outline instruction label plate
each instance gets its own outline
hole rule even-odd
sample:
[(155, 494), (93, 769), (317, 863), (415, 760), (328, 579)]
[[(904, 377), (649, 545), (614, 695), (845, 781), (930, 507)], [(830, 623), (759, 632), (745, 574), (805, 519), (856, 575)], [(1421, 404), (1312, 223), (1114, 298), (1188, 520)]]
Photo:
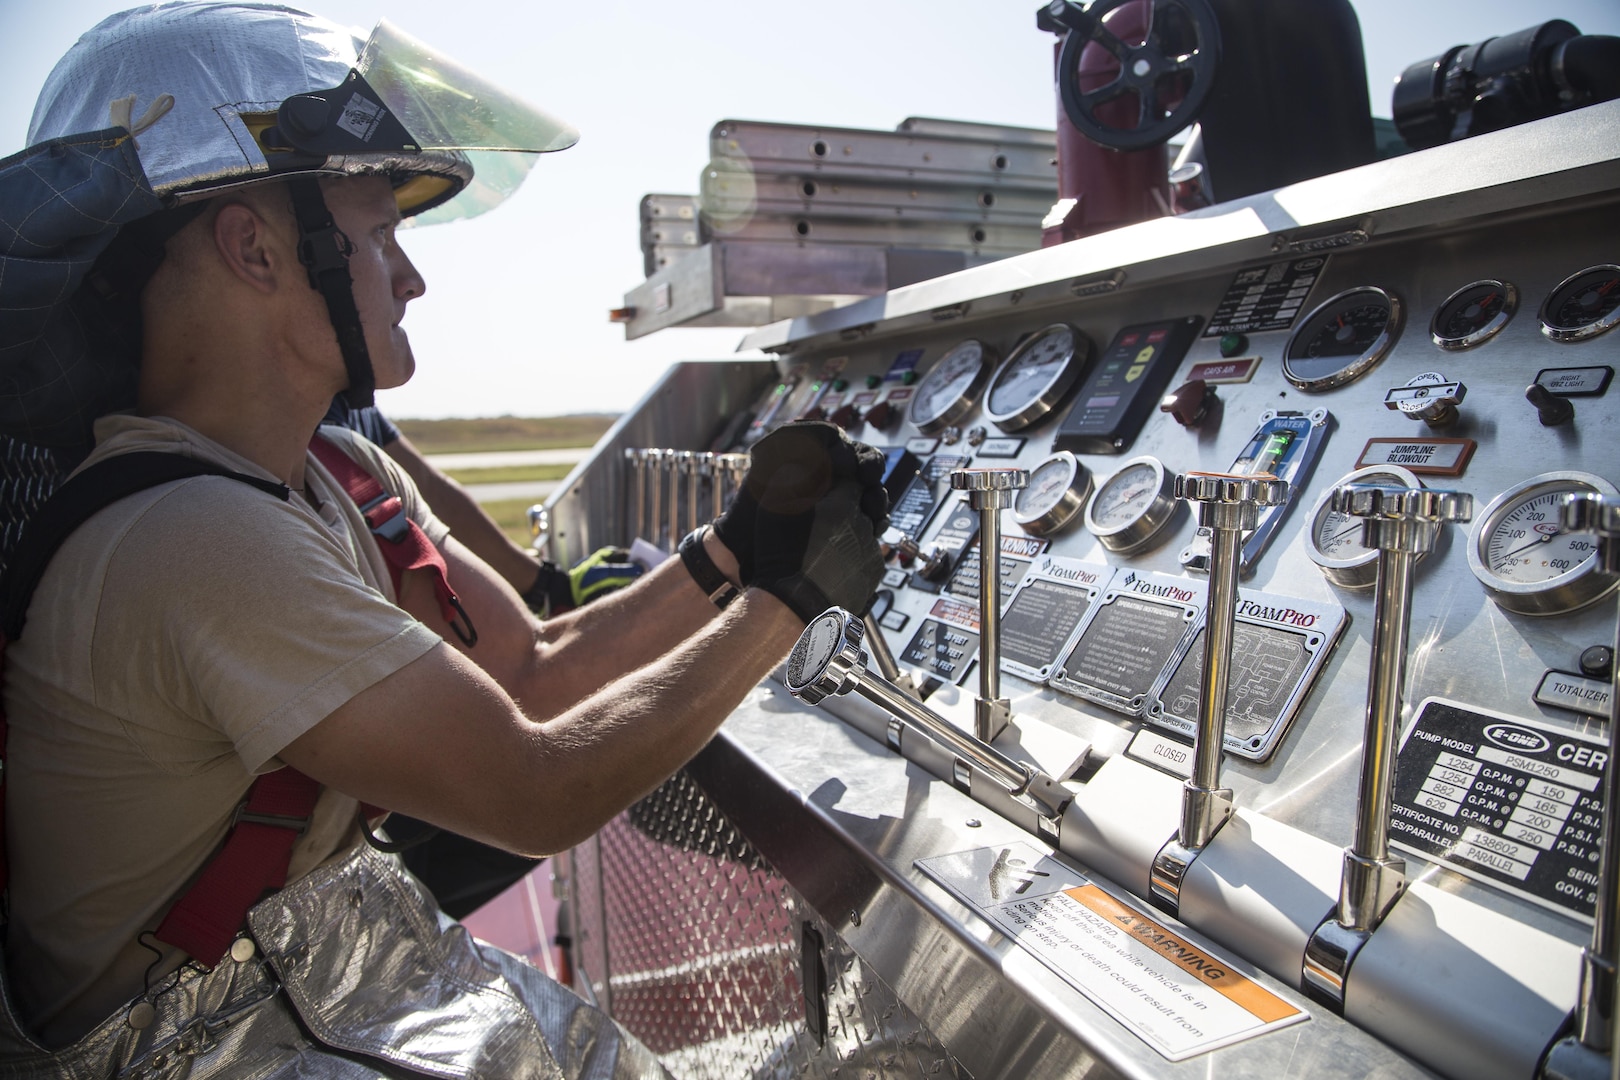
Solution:
[(1433, 698), (1424, 701), (1399, 753), (1391, 828), (1391, 843), (1474, 879), (1589, 922), (1595, 909), (1602, 821), (1602, 782), (1608, 755), (1606, 739), (1562, 730), (1548, 724)]
[(1167, 1059), (1175, 1062), (1310, 1018), (1307, 1011), (1266, 988), (1227, 959), (1101, 889), (1088, 878), (1024, 843), (1014, 843), (916, 861), (915, 865)]

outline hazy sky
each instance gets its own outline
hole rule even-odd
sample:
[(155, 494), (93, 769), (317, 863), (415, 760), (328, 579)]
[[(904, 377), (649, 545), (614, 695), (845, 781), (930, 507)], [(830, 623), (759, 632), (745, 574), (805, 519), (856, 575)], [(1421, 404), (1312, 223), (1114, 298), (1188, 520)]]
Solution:
[[(888, 130), (910, 115), (1050, 128), (1054, 121), (1050, 36), (1035, 30), (1033, 0), (835, 0), (790, 4), (713, 0), (663, 4), (490, 0), (311, 0), (310, 9), (365, 32), (382, 16), (575, 125), (583, 132), (575, 149), (542, 158), (524, 188), (508, 203), (479, 219), (409, 232), (404, 241), (430, 285), (405, 320), (420, 364), (411, 384), (379, 396), (385, 410), (406, 417), (541, 415), (628, 409), (671, 361), (729, 357), (746, 331), (671, 329), (628, 344), (606, 316), (643, 277), (637, 208), (645, 193), (695, 193), (714, 122), (728, 118)], [(1562, 16), (1587, 33), (1620, 34), (1620, 0), (1355, 0), (1364, 40), (1374, 114), (1388, 116), (1390, 83), (1405, 66), (1460, 45)], [(0, 0), (0, 40), (8, 45), (0, 73), (0, 157), (23, 148), (33, 101), (47, 72), (78, 35), (128, 0)]]

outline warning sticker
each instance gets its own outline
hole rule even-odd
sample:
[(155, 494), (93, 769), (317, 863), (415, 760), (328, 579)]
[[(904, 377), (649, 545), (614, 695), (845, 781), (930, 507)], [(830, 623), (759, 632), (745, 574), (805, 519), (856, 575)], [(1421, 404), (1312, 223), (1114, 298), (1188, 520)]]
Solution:
[(1021, 842), (918, 861), (916, 865), (1166, 1058), (1175, 1062), (1309, 1018), (1308, 1013), (1237, 969), (1224, 958), (1102, 890), (1088, 878)]

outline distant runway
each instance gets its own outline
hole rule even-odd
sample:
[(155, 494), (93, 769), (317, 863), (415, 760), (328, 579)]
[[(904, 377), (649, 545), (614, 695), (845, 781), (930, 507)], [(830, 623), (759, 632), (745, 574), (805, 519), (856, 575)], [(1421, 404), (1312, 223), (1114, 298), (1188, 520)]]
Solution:
[[(428, 461), (442, 471), (515, 467), (535, 465), (572, 465), (584, 459), (591, 452), (589, 447), (560, 449), (427, 455)], [(559, 480), (468, 484), (463, 486), (479, 503), (523, 499), (541, 502), (559, 486)]]
[(572, 465), (584, 459), (590, 452), (590, 447), (498, 452), (483, 452), (427, 455), (427, 460), (442, 471), (510, 467), (532, 465)]

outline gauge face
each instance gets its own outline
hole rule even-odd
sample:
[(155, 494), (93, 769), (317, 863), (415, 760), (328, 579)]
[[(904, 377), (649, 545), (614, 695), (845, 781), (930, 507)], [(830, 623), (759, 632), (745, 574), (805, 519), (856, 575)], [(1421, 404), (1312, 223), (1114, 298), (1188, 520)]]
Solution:
[(1362, 588), (1375, 584), (1379, 549), (1367, 547), (1363, 541), (1364, 519), (1331, 508), (1331, 497), (1334, 490), (1348, 484), (1358, 484), (1420, 489), (1423, 485), (1413, 473), (1399, 466), (1371, 466), (1348, 473), (1324, 491), (1312, 511), (1306, 539), (1307, 553), (1331, 582), (1344, 588)]
[(1092, 479), (1090, 472), (1067, 450), (1055, 454), (1031, 471), (1027, 486), (1019, 491), (1014, 506), (1015, 521), (1027, 532), (1036, 536), (1047, 536), (1062, 530), (1079, 516), (1091, 491)]
[(827, 611), (808, 624), (789, 657), (786, 668), (786, 686), (795, 693), (817, 681), (842, 646), (846, 619), (837, 611)]
[(1605, 264), (1588, 268), (1566, 279), (1553, 290), (1542, 304), (1539, 315), (1542, 333), (1553, 340), (1570, 342), (1588, 339), (1609, 330), (1620, 321), (1620, 266)]
[(1110, 550), (1122, 554), (1133, 553), (1147, 548), (1157, 541), (1178, 505), (1173, 495), (1173, 478), (1156, 458), (1145, 456), (1125, 462), (1113, 476), (1099, 485), (1085, 512), (1086, 527)]
[(1431, 321), (1430, 331), (1432, 340), (1441, 348), (1454, 351), (1471, 348), (1490, 340), (1505, 327), (1517, 309), (1517, 291), (1513, 285), (1497, 280), (1483, 280), (1467, 285), (1455, 292), (1436, 309)]
[(909, 417), (922, 434), (931, 434), (955, 423), (971, 409), (984, 385), (988, 373), (996, 358), (996, 354), (980, 341), (969, 339), (956, 345), (943, 356), (917, 386), (910, 406)]
[(984, 412), (1001, 430), (1009, 432), (1028, 427), (1049, 413), (1078, 379), (1090, 357), (1091, 344), (1083, 334), (1067, 324), (1054, 324), (1044, 328), (1027, 340), (1004, 361), (992, 377)]
[(1285, 377), (1297, 388), (1311, 392), (1330, 390), (1359, 378), (1383, 359), (1399, 335), (1402, 319), (1402, 306), (1397, 297), (1377, 287), (1361, 287), (1337, 294), (1315, 308), (1292, 334), (1284, 350), (1283, 369)]
[(1598, 476), (1572, 471), (1544, 473), (1510, 488), (1494, 499), (1476, 519), (1468, 551), (1470, 567), (1495, 601), (1506, 610), (1529, 615), (1560, 614), (1588, 604), (1612, 590), (1620, 578), (1602, 572), (1597, 566), (1597, 540), (1589, 534), (1560, 532), (1562, 496), (1575, 492), (1596, 492), (1615, 498), (1615, 486)]

